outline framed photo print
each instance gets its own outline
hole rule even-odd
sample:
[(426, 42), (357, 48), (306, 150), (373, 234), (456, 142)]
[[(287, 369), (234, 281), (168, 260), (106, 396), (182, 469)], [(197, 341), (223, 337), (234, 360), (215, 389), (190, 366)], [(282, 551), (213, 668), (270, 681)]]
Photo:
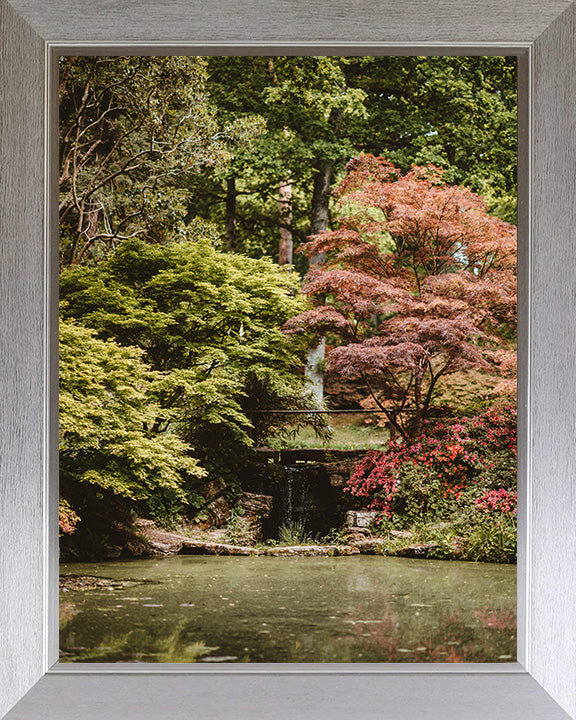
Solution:
[(296, 9), (273, 3), (157, 6), (58, 0), (47, 8), (0, 0), (0, 188), (2, 368), (2, 652), (0, 656), (0, 714), (9, 718), (183, 718), (348, 717), (352, 712), (375, 718), (576, 718), (576, 563), (572, 307), (576, 89), (574, 85), (576, 10), (572, 4), (484, 3), (332, 6)]

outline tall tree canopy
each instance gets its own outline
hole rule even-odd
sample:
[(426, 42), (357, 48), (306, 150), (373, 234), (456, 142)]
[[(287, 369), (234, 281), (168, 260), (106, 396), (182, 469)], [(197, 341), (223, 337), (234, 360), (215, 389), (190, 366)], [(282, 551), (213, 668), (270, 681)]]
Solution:
[(509, 222), (516, 222), (517, 144), (517, 63), (515, 57), (467, 56), (434, 56), (430, 57), (390, 57), (356, 58), (350, 69), (350, 82), (365, 91), (368, 121), (363, 125), (359, 144), (363, 151), (383, 156), (405, 171), (413, 164), (422, 165), (431, 163), (444, 169), (446, 181), (466, 186), (484, 197), (491, 211)]
[(278, 202), (278, 185), (291, 181), (290, 231), (296, 243), (329, 227), (329, 193), (349, 158), (363, 151), (385, 156), (402, 169), (431, 162), (446, 169), (446, 180), (463, 184), (486, 197), (491, 209), (504, 219), (514, 222), (516, 171), (516, 58), (500, 57), (243, 57), (215, 56), (210, 58), (188, 57), (94, 57), (62, 58), (60, 70), (60, 207), (62, 264), (93, 262), (125, 238), (137, 236), (161, 243), (167, 236), (185, 239), (189, 222), (198, 215), (221, 223), (221, 233), (228, 245), (254, 256), (277, 254), (280, 229), (287, 221)]
[(125, 239), (145, 236), (149, 242), (164, 242), (168, 236), (186, 237), (186, 203), (185, 178), (205, 166), (217, 167), (228, 163), (232, 144), (244, 141), (259, 131), (258, 122), (237, 118), (224, 125), (218, 123), (206, 94), (207, 60), (197, 57), (67, 57), (60, 60), (60, 261), (65, 265), (96, 261)]
[[(223, 169), (206, 169), (192, 179), (190, 201), (199, 213), (218, 222), (236, 248), (251, 255), (276, 255), (281, 226), (285, 223), (278, 201), (278, 184), (290, 177), (292, 191), (290, 228), (296, 245), (306, 240), (306, 236), (329, 229), (331, 188), (340, 180), (347, 160), (363, 151), (385, 156), (406, 172), (412, 164), (432, 163), (444, 169), (446, 181), (465, 185), (485, 197), (491, 210), (504, 219), (515, 223), (516, 163), (516, 58), (505, 57), (214, 57), (209, 59), (207, 88), (223, 123), (236, 114), (256, 114), (266, 121), (266, 130), (251, 145), (234, 151), (231, 164)], [(303, 269), (303, 262), (295, 258), (298, 268)]]
[(228, 244), (249, 254), (277, 256), (280, 229), (287, 223), (278, 198), (279, 186), (289, 183), (291, 190), (291, 211), (290, 230), (297, 240), (303, 240), (309, 232), (327, 229), (328, 207), (333, 171), (356, 151), (351, 138), (352, 128), (364, 114), (364, 91), (348, 86), (345, 74), (347, 59), (335, 57), (215, 57), (210, 58), (207, 88), (223, 122), (239, 114), (255, 114), (266, 121), (266, 129), (251, 146), (238, 149), (228, 167), (214, 171), (207, 169), (191, 182), (192, 200), (205, 216), (221, 221), (226, 228)]

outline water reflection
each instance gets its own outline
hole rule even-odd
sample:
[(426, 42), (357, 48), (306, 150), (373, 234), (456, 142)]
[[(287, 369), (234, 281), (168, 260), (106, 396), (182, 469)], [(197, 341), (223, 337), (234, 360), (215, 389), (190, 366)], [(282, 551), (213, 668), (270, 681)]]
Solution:
[(505, 566), (362, 556), (346, 558), (269, 558), (184, 556), (164, 559), (64, 565), (62, 574), (93, 575), (118, 580), (127, 578), (138, 583), (129, 587), (114, 585), (103, 589), (62, 593), (60, 609), (62, 662), (327, 662), (511, 662), (516, 660), (516, 568)]

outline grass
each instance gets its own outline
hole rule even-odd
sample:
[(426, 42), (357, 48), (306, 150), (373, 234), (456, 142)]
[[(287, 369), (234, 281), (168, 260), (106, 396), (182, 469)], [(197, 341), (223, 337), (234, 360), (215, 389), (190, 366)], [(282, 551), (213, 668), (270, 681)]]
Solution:
[(386, 442), (389, 438), (388, 430), (366, 422), (367, 418), (373, 420), (373, 415), (360, 412), (356, 414), (347, 413), (329, 415), (330, 426), (333, 434), (331, 439), (325, 442), (318, 438), (312, 428), (308, 426), (304, 427), (289, 437), (274, 438), (269, 441), (269, 446), (274, 449), (299, 448), (324, 448), (336, 450), (354, 450), (383, 449)]

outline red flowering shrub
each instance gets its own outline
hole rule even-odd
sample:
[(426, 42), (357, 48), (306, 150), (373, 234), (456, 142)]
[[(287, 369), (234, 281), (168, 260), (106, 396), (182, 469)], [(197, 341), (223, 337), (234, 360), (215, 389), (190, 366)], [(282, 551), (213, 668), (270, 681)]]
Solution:
[(406, 520), (447, 518), (459, 508), (470, 507), (511, 513), (515, 498), (516, 474), (516, 410), (512, 407), (492, 409), (473, 417), (450, 422), (446, 421), (425, 422), (425, 432), (412, 441), (390, 440), (385, 451), (370, 451), (356, 467), (346, 489), (354, 496), (365, 499), (371, 509), (379, 510), (390, 519), (394, 516)]

